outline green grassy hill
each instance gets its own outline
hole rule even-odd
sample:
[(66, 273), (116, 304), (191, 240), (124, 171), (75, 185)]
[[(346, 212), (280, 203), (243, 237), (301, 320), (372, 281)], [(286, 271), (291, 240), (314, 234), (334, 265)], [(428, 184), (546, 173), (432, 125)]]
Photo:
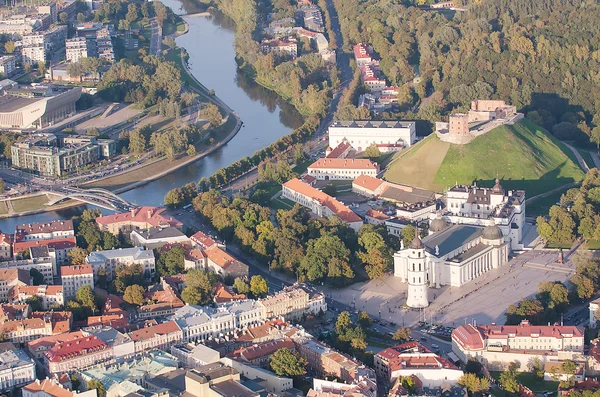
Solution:
[(526, 189), (528, 198), (565, 184), (583, 179), (584, 173), (578, 165), (575, 155), (571, 151), (544, 129), (526, 119), (511, 126), (501, 126), (475, 139), (467, 145), (456, 145), (440, 141), (435, 135), (428, 137), (416, 148), (391, 164), (384, 176), (388, 181), (407, 184), (437, 191), (442, 191), (455, 183), (468, 184), (475, 182), (483, 186), (492, 186), (497, 175), (506, 189)]

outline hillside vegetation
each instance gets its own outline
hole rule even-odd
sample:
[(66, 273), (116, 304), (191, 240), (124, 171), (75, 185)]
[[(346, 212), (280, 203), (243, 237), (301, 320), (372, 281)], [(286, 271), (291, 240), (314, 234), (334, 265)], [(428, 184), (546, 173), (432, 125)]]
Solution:
[(435, 136), (428, 137), (418, 148), (392, 164), (383, 177), (393, 182), (404, 183), (438, 191), (456, 184), (470, 184), (474, 182), (484, 186), (492, 186), (496, 175), (500, 178), (504, 187), (508, 189), (525, 189), (529, 197), (569, 183), (582, 180), (584, 176), (573, 153), (544, 129), (528, 120), (524, 120), (511, 126), (501, 126), (475, 139), (467, 145), (456, 145), (442, 142)]
[[(386, 0), (335, 0), (345, 44), (364, 42), (372, 44), (381, 61), (380, 65), (390, 84), (401, 86), (399, 100), (404, 109), (412, 109), (419, 99), (424, 100), (416, 112), (407, 111), (400, 115), (394, 114), (381, 115), (391, 119), (426, 120), (433, 123), (458, 110), (465, 110), (473, 99), (502, 99), (522, 110), (533, 120), (563, 140), (577, 140), (581, 144), (600, 141), (600, 102), (597, 94), (600, 90), (600, 30), (597, 22), (600, 15), (600, 3), (593, 0), (461, 0), (457, 3), (469, 5), (469, 11), (454, 14), (426, 11), (406, 5), (424, 3), (420, 1), (391, 2)], [(417, 73), (421, 83), (412, 84)]]

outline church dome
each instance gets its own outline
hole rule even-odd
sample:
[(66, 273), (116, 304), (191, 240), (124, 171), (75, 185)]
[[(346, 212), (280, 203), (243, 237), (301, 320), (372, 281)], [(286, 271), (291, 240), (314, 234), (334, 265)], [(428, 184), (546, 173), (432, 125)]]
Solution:
[(482, 236), (484, 239), (491, 240), (503, 239), (504, 238), (503, 234), (501, 230), (497, 225), (493, 224), (490, 225), (485, 227), (483, 231)]
[(495, 183), (495, 184), (492, 189), (492, 193), (503, 194), (504, 194), (504, 190), (500, 182), (499, 178), (496, 178)]
[(418, 235), (418, 231), (417, 230), (417, 234), (410, 244), (409, 248), (414, 249), (423, 249), (424, 247), (424, 245)]
[(429, 229), (430, 232), (434, 233), (439, 232), (445, 229), (448, 225), (441, 215), (438, 215), (431, 223)]

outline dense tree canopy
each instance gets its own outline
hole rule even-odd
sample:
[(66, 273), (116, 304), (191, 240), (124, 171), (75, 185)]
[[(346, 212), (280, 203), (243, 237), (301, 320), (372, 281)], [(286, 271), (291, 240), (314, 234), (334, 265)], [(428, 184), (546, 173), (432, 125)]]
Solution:
[[(390, 84), (404, 87), (411, 86), (417, 69), (422, 82), (414, 86), (417, 95), (411, 100), (411, 104), (425, 96), (430, 99), (438, 92), (440, 101), (430, 101), (418, 108), (416, 112), (399, 115), (401, 119), (418, 119), (436, 121), (449, 112), (467, 108), (473, 99), (503, 99), (528, 113), (547, 129), (553, 131), (552, 126), (562, 124), (557, 130), (558, 134), (567, 133), (569, 138), (587, 141), (592, 129), (598, 124), (600, 76), (591, 72), (600, 68), (600, 32), (596, 28), (600, 5), (596, 1), (550, 0), (517, 0), (461, 1), (468, 4), (469, 11), (457, 13), (450, 17), (445, 14), (423, 10), (409, 6), (410, 2), (391, 2), (383, 0), (335, 0), (345, 43), (350, 45), (362, 42), (371, 44), (381, 60), (380, 65)], [(407, 99), (406, 92), (402, 92), (402, 103)]]

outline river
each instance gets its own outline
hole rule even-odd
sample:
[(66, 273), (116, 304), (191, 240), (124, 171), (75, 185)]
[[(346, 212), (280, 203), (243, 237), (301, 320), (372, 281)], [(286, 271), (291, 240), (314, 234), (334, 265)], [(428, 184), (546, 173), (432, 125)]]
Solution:
[[(190, 68), (195, 77), (209, 89), (214, 89), (217, 96), (230, 106), (241, 118), (244, 124), (241, 130), (229, 143), (213, 153), (194, 163), (136, 189), (123, 193), (122, 197), (131, 202), (141, 205), (161, 206), (166, 193), (171, 189), (202, 178), (210, 176), (219, 169), (247, 156), (277, 140), (302, 124), (302, 117), (293, 107), (273, 93), (257, 85), (238, 70), (235, 60), (234, 39), (234, 26), (231, 20), (221, 15), (215, 17), (195, 16), (183, 17), (189, 25), (189, 32), (176, 39), (177, 44), (186, 49), (190, 57)], [(34, 215), (0, 220), (0, 230), (9, 233), (13, 232), (17, 224), (44, 222), (57, 219), (68, 219), (80, 213), (85, 206), (65, 210)], [(188, 8), (184, 11), (179, 0), (162, 0), (178, 14), (197, 11)]]

